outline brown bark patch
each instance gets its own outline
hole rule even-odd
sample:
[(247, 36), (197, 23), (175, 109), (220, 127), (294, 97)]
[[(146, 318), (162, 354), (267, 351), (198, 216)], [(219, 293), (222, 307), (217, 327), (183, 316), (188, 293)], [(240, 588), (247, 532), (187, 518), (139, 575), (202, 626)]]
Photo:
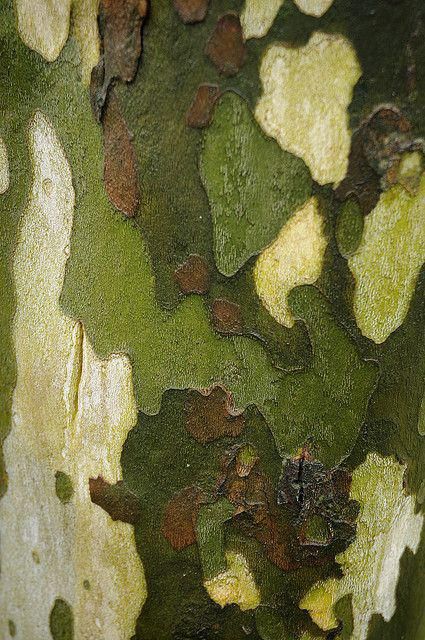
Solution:
[(103, 107), (105, 103), (108, 90), (113, 80), (118, 79), (124, 82), (131, 82), (135, 77), (142, 48), (142, 39), (141, 28), (148, 11), (148, 0), (101, 0), (99, 11), (99, 22), (102, 47), (102, 55), (99, 63), (92, 73), (92, 83), (91, 87), (92, 101), (96, 117), (100, 120)]
[(187, 125), (193, 128), (205, 128), (210, 124), (215, 104), (221, 94), (219, 87), (217, 85), (207, 84), (201, 84), (198, 88), (193, 100), (186, 115), (186, 121)]
[(239, 305), (226, 299), (217, 298), (212, 305), (212, 317), (214, 326), (217, 331), (224, 334), (237, 334), (243, 331), (244, 324), (241, 310)]
[(141, 514), (141, 506), (139, 500), (136, 495), (127, 488), (123, 481), (119, 481), (112, 485), (100, 476), (89, 479), (89, 486), (91, 501), (99, 506), (107, 512), (113, 520), (117, 520), (134, 525), (138, 522)]
[(196, 391), (190, 391), (185, 405), (186, 415), (186, 427), (189, 433), (199, 442), (204, 444), (222, 437), (235, 437), (241, 434), (245, 424), (245, 420), (243, 415), (231, 415), (230, 410), (231, 396), (219, 387), (215, 387), (208, 395), (204, 395)]
[(183, 23), (190, 24), (200, 22), (205, 18), (208, 8), (209, 0), (173, 0), (174, 7)]
[(163, 535), (175, 550), (180, 550), (196, 542), (196, 521), (201, 504), (205, 501), (205, 493), (197, 487), (187, 487), (173, 496), (165, 508), (161, 530)]
[(214, 30), (206, 46), (206, 54), (221, 73), (226, 76), (231, 76), (236, 75), (243, 65), (246, 58), (246, 47), (243, 38), (242, 29), (239, 18), (236, 14), (229, 13), (222, 16), (217, 22)]
[(125, 121), (120, 111), (118, 100), (112, 92), (108, 98), (103, 118), (104, 146), (104, 183), (109, 198), (115, 207), (129, 217), (133, 217), (137, 210), (139, 198), (136, 154), (132, 142), (132, 138)]
[(208, 264), (204, 258), (196, 254), (190, 254), (186, 261), (177, 267), (174, 273), (174, 277), (182, 293), (188, 294), (193, 293), (204, 294), (208, 292), (210, 284), (210, 276)]

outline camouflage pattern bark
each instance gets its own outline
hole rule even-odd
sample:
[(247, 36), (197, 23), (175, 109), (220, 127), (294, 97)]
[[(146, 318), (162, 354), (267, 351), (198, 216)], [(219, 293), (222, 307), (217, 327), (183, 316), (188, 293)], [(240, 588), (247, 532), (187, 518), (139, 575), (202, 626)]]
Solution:
[(244, 640), (350, 640), (423, 640), (425, 636), (425, 329), (424, 299), (425, 225), (425, 8), (420, 0), (131, 0), (4, 0), (0, 9), (0, 216), (1, 234), (0, 433), (2, 448), (0, 519), (0, 637), (24, 640)]

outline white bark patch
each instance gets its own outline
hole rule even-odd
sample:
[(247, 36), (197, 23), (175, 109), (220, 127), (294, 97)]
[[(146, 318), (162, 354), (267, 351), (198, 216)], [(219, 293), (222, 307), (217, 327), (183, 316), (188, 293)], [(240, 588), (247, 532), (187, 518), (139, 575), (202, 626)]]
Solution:
[(407, 314), (418, 276), (425, 259), (425, 227), (423, 216), (425, 205), (425, 174), (423, 174), (416, 194), (409, 193), (403, 186), (397, 185), (382, 194), (377, 205), (365, 219), (363, 235), (360, 245), (354, 255), (349, 258), (348, 265), (355, 279), (354, 310), (357, 324), (364, 335), (377, 343), (383, 343), (392, 332), (400, 326)]
[(254, 279), (257, 293), (272, 316), (283, 325), (291, 328), (295, 323), (287, 301), (288, 294), (294, 287), (304, 284), (313, 284), (321, 274), (324, 254), (327, 244), (323, 228), (323, 218), (319, 212), (317, 198), (312, 197), (300, 210), (296, 212), (284, 226), (275, 241), (263, 251), (257, 260), (254, 271)]
[(306, 45), (296, 48), (281, 44), (272, 45), (267, 51), (261, 63), (260, 76), (263, 86), (263, 94), (256, 105), (255, 116), (266, 134), (275, 138), (282, 148), (304, 159), (309, 167), (314, 179), (320, 184), (340, 182), (346, 174), (351, 137), (347, 110), (352, 98), (353, 88), (362, 73), (354, 49), (350, 41), (340, 35), (314, 32)]
[(7, 150), (6, 146), (1, 137), (0, 140), (0, 194), (4, 193), (8, 190), (9, 186), (10, 179), (9, 172), (9, 166)]
[(405, 467), (391, 458), (384, 458), (376, 453), (369, 453), (365, 462), (357, 468), (353, 474), (351, 497), (362, 505), (358, 519), (356, 539), (348, 549), (336, 558), (344, 573), (342, 580), (332, 579), (316, 584), (301, 602), (299, 607), (309, 610), (311, 616), (318, 626), (325, 630), (333, 629), (338, 623), (333, 610), (334, 604), (345, 595), (352, 594), (354, 626), (352, 640), (366, 640), (370, 620), (374, 613), (381, 614), (386, 621), (390, 620), (396, 609), (396, 590), (399, 574), (399, 564), (406, 547), (415, 553), (419, 545), (424, 516), (415, 512), (415, 499), (405, 494), (403, 487), (403, 478)]
[[(137, 419), (130, 366), (127, 357), (116, 355), (103, 362), (96, 357), (80, 325), (63, 314), (59, 304), (70, 240), (74, 203), (71, 172), (62, 148), (51, 125), (38, 111), (29, 126), (30, 151), (33, 164), (33, 180), (28, 205), (22, 217), (13, 268), (17, 305), (13, 331), (17, 365), (17, 381), (13, 396), (11, 432), (5, 442), (4, 450), (8, 481), (7, 493), (0, 503), (1, 538), (0, 635), (7, 637), (6, 622), (11, 619), (16, 626), (18, 638), (45, 640), (50, 637), (49, 615), (56, 598), (63, 598), (73, 607), (75, 637), (84, 640), (125, 640), (133, 634), (136, 619), (146, 593), (142, 567), (135, 549), (133, 529), (130, 525), (114, 521), (89, 499), (88, 482), (90, 476), (102, 475), (111, 483), (120, 478), (120, 455), (123, 441)], [(55, 474), (58, 470), (69, 474), (74, 486), (74, 494), (69, 503), (63, 504), (55, 493)]]
[(15, 0), (18, 28), (20, 36), (25, 45), (37, 52), (50, 62), (56, 60), (65, 44), (68, 37), (70, 17), (71, 0)]

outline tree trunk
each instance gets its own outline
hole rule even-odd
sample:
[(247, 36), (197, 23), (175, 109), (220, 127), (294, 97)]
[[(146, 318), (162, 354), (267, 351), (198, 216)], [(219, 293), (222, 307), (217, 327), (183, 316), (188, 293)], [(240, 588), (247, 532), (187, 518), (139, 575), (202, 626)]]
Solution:
[(296, 639), (425, 640), (425, 534), (423, 528), (425, 493), (425, 337), (424, 330), (425, 194), (424, 153), (425, 111), (425, 10), (420, 0), (150, 0), (68, 0), (3, 0), (0, 12), (1, 71), (0, 80), (1, 370), (0, 637), (22, 640), (291, 640)]

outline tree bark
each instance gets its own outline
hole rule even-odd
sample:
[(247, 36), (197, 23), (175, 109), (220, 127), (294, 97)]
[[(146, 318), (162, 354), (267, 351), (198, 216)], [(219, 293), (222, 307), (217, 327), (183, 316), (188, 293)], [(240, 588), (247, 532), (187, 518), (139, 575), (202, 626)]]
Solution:
[(425, 129), (425, 11), (421, 0), (173, 0), (4, 0), (0, 9), (0, 139), (1, 313), (0, 637), (24, 640), (203, 640), (424, 639), (425, 361), (424, 307), (425, 213), (424, 133)]

